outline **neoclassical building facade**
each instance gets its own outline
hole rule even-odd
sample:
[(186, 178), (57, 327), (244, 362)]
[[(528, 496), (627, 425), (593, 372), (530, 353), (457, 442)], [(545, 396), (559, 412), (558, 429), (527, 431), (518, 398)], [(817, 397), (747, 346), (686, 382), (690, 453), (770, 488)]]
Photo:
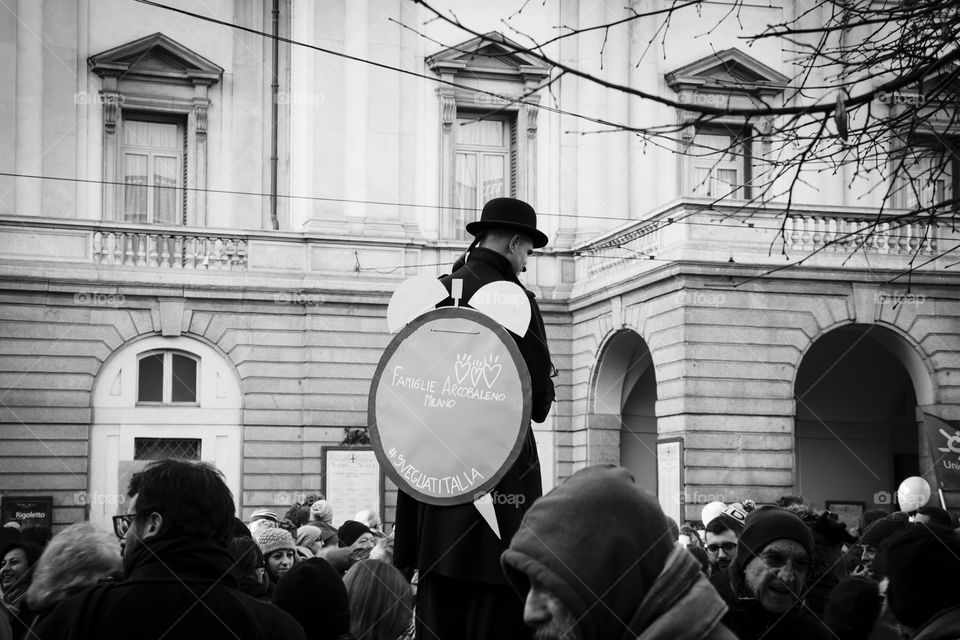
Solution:
[[(791, 17), (792, 1), (744, 9), (741, 21), (705, 33), (728, 9), (711, 1), (672, 24), (667, 38), (645, 54), (660, 24), (647, 19), (554, 41), (543, 49), (549, 56), (615, 82), (671, 97), (679, 107), (655, 104), (559, 71), (522, 43), (552, 38), (556, 24), (582, 28), (623, 19), (625, 9), (610, 2), (516, 8), (510, 1), (454, 7), (471, 33), (433, 19), (421, 6), (397, 0), (278, 1), (250, 2), (215, 0), (201, 13), (244, 30), (151, 6), (116, 1), (18, 2), (17, 15), (2, 26), (0, 77), (17, 92), (0, 99), (0, 137), (12, 151), (0, 159), (0, 493), (52, 496), (55, 527), (89, 518), (106, 524), (131, 473), (161, 455), (210, 460), (222, 470), (244, 517), (258, 507), (280, 507), (323, 484), (322, 448), (342, 443), (346, 429), (366, 429), (370, 378), (389, 339), (385, 307), (397, 285), (413, 275), (446, 273), (469, 242), (463, 226), (491, 196), (512, 195), (533, 203), (551, 244), (531, 259), (525, 282), (539, 297), (557, 370), (557, 401), (546, 423), (534, 425), (548, 488), (588, 463), (624, 463), (674, 518), (696, 520), (704, 503), (802, 494), (820, 507), (829, 502), (887, 507), (898, 482), (909, 475), (933, 476), (919, 426), (923, 413), (960, 420), (960, 283), (945, 249), (958, 243), (957, 231), (918, 220), (874, 226), (882, 194), (847, 174), (810, 173), (787, 199), (751, 202), (777, 141), (774, 119), (716, 118), (702, 125), (690, 110), (698, 105), (741, 107), (785, 97), (793, 82), (788, 53), (772, 38), (745, 49), (742, 30)], [(656, 144), (628, 132), (602, 131), (596, 120), (634, 127), (675, 123), (674, 139)], [(384, 517), (390, 522), (395, 489), (385, 486)], [(836, 241), (859, 230), (862, 244)]]

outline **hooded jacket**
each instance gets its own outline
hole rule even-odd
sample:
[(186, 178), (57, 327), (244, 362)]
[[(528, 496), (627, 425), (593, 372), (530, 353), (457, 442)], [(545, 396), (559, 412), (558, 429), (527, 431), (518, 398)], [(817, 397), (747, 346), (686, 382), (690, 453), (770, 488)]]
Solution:
[(598, 466), (579, 471), (531, 507), (501, 561), (509, 582), (522, 594), (527, 594), (532, 576), (563, 603), (577, 621), (582, 640), (736, 640), (720, 621), (727, 607), (707, 581), (693, 555), (673, 540), (667, 521), (655, 498), (637, 487), (628, 471), (622, 467)]
[(140, 640), (155, 640), (163, 637), (181, 640), (262, 640), (275, 639), (304, 640), (304, 632), (298, 623), (286, 613), (267, 603), (261, 602), (240, 592), (233, 567), (234, 561), (225, 547), (209, 539), (165, 536), (146, 540), (123, 559), (128, 578), (118, 582), (100, 584), (66, 599), (44, 620), (35, 633), (40, 640), (103, 640), (136, 638)]

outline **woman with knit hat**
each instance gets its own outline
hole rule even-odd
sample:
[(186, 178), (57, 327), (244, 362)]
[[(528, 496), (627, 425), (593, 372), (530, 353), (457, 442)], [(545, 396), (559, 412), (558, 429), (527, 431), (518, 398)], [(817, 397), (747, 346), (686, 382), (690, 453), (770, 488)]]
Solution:
[(296, 546), (290, 533), (283, 529), (277, 527), (264, 530), (257, 539), (257, 543), (262, 552), (266, 566), (266, 570), (271, 582), (269, 592), (272, 596), (274, 585), (292, 568), (296, 561)]
[(320, 538), (323, 547), (337, 546), (337, 530), (332, 524), (334, 514), (332, 504), (325, 500), (321, 499), (312, 503), (310, 507), (310, 518), (307, 524), (316, 527), (321, 531)]

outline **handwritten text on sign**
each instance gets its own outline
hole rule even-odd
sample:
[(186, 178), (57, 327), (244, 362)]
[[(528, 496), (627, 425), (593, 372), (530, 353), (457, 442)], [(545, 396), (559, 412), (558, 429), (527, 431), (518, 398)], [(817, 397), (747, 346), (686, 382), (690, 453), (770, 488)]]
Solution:
[[(489, 320), (483, 323), (449, 316), (428, 318), (399, 342), (391, 354), (389, 348), (379, 367), (374, 391), (376, 444), (387, 461), (381, 461), (396, 482), (422, 497), (449, 499), (465, 496), (472, 500), (483, 485), (500, 473), (516, 447), (526, 426), (522, 375), (528, 375), (508, 333), (492, 330)], [(461, 314), (476, 316), (476, 311), (456, 310)]]

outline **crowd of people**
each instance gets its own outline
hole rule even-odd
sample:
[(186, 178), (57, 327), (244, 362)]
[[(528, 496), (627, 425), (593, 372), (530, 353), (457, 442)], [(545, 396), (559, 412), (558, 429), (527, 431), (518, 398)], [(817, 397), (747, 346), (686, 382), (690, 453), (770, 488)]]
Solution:
[[(775, 505), (759, 506), (749, 501), (730, 504), (701, 527), (668, 519), (654, 497), (638, 488), (627, 469), (597, 465), (578, 472), (531, 505), (515, 535), (502, 543), (501, 570), (517, 601), (528, 636), (542, 640), (644, 639), (765, 640), (789, 639), (882, 640), (892, 639), (941, 640), (960, 638), (960, 534), (949, 511), (930, 505), (914, 513), (867, 511), (855, 530), (797, 497), (784, 497)], [(417, 579), (394, 567), (393, 542), (374, 511), (359, 512), (335, 528), (332, 505), (317, 494), (282, 514), (268, 509), (256, 510), (246, 524), (235, 517), (233, 500), (219, 472), (207, 464), (168, 460), (154, 463), (131, 480), (126, 512), (114, 517), (114, 536), (84, 521), (67, 527), (47, 542), (33, 531), (7, 526), (0, 529), (0, 640), (108, 638), (234, 638), (404, 640), (416, 638)], [(450, 592), (445, 598), (470, 598), (470, 593)]]

